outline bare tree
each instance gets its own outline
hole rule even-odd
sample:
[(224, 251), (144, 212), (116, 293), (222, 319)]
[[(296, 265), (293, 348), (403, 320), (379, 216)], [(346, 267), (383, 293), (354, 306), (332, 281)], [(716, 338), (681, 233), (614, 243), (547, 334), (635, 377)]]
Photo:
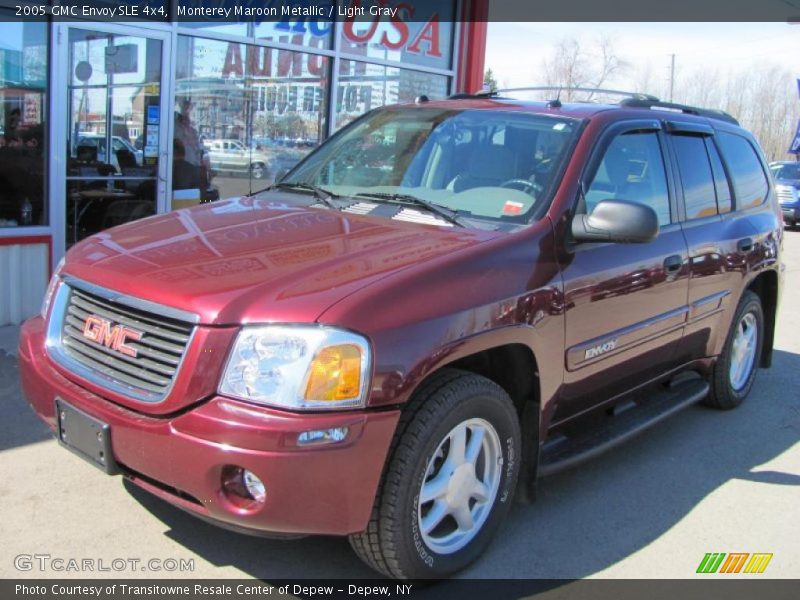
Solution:
[(787, 150), (791, 142), (800, 113), (800, 106), (796, 94), (796, 81), (789, 72), (773, 64), (764, 63), (741, 72), (730, 72), (726, 74), (706, 68), (697, 69), (677, 81), (675, 100), (686, 104), (721, 109), (733, 115), (741, 124), (755, 135), (769, 160), (787, 159)]
[(545, 83), (549, 86), (564, 88), (562, 96), (565, 101), (579, 100), (593, 100), (595, 93), (576, 93), (573, 88), (600, 88), (606, 86), (628, 68), (628, 63), (617, 55), (615, 51), (613, 38), (607, 35), (600, 35), (589, 49), (584, 48), (576, 38), (568, 36), (559, 41), (554, 47), (552, 52), (542, 63)]

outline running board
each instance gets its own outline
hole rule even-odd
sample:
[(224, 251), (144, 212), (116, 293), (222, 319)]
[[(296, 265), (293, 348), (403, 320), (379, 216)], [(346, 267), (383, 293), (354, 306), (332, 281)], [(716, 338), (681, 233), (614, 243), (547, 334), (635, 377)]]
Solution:
[(703, 380), (692, 379), (673, 386), (644, 403), (620, 412), (601, 425), (569, 437), (560, 437), (545, 443), (541, 450), (538, 472), (539, 476), (547, 476), (575, 466), (616, 446), (641, 433), (661, 421), (705, 398), (709, 392), (709, 383)]

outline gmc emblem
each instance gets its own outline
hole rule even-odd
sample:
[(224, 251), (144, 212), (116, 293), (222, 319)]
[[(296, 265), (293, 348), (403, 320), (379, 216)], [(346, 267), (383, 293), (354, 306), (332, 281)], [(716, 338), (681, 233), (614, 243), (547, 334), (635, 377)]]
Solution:
[(135, 358), (138, 353), (136, 349), (131, 347), (126, 343), (130, 340), (137, 341), (142, 338), (143, 333), (124, 326), (119, 324), (113, 326), (111, 321), (92, 315), (86, 318), (82, 333), (85, 338), (125, 355), (131, 357)]

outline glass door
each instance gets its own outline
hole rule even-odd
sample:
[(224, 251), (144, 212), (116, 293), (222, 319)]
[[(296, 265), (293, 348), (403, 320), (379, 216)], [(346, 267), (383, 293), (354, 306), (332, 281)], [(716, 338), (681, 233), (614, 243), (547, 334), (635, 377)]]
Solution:
[(168, 115), (165, 109), (165, 58), (168, 54), (169, 37), (158, 34), (143, 36), (140, 28), (132, 31), (122, 27), (97, 29), (71, 25), (64, 26), (60, 36), (62, 55), (67, 67), (63, 82), (66, 88), (66, 159), (64, 164), (65, 180), (65, 248), (89, 236), (110, 227), (152, 215), (165, 207), (167, 140)]

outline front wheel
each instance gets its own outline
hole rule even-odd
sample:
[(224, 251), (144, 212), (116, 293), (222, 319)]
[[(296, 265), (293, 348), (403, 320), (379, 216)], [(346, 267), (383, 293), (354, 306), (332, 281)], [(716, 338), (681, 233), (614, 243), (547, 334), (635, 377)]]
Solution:
[(520, 433), (518, 419), (512, 402), (503, 389), (488, 379), (462, 371), (443, 370), (424, 384), (404, 411), (367, 531), (349, 537), (354, 550), (368, 565), (388, 576), (405, 579), (444, 577), (465, 567), (481, 555), (512, 503), (519, 470)]
[(709, 406), (721, 409), (731, 409), (740, 405), (748, 395), (753, 385), (762, 351), (764, 334), (764, 318), (760, 297), (748, 289), (742, 296), (721, 354), (715, 363), (712, 379), (712, 389), (705, 402)]
[(251, 178), (259, 180), (265, 178), (267, 174), (267, 169), (263, 163), (254, 163), (251, 167)]

